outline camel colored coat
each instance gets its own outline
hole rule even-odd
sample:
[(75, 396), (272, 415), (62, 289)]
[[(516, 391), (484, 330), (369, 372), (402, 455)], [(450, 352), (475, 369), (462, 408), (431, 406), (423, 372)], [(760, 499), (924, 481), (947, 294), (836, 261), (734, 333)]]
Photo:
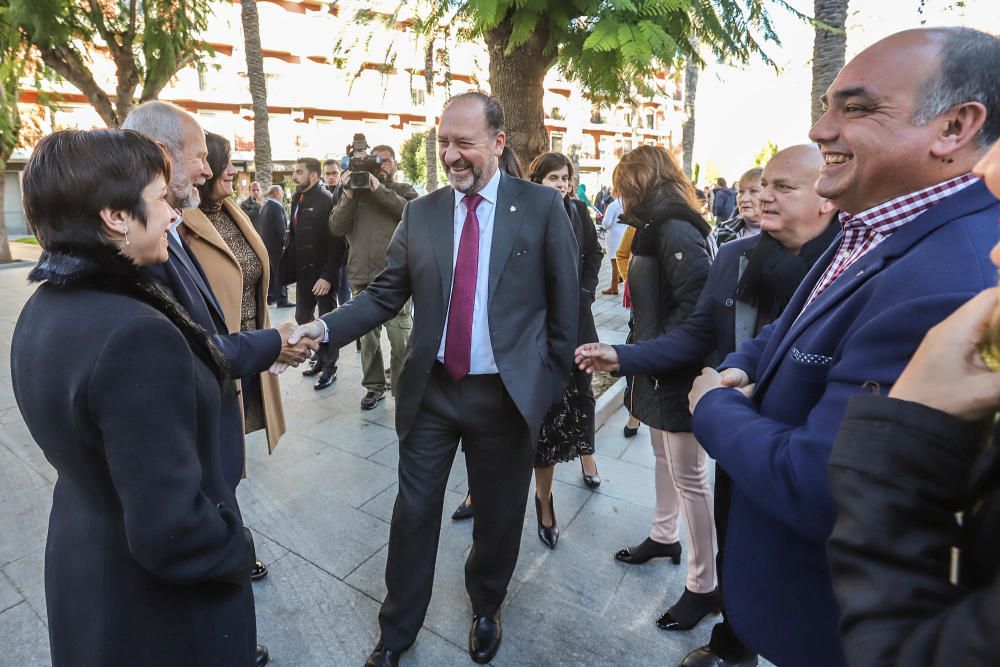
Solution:
[[(178, 231), (189, 245), (203, 269), (222, 309), (230, 333), (240, 332), (243, 275), (241, 269), (229, 247), (204, 213), (198, 207), (184, 210), (182, 223)], [(236, 202), (228, 198), (223, 201), (224, 208), (235, 222), (262, 263), (263, 274), (256, 291), (257, 309), (256, 325), (258, 329), (271, 327), (266, 299), (270, 275), (269, 256), (262, 240), (247, 216)], [(260, 376), (269, 454), (273, 452), (286, 429), (278, 377), (264, 371)]]

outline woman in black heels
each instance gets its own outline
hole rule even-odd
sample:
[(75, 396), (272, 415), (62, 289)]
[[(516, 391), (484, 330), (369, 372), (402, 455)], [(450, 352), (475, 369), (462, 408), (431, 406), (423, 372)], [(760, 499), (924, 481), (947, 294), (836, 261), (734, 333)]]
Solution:
[[(590, 374), (574, 367), (571, 382), (559, 406), (547, 417), (542, 426), (535, 461), (536, 494), (535, 499), (539, 539), (550, 548), (555, 548), (559, 534), (552, 493), (555, 464), (580, 458), (584, 482), (590, 488), (597, 488), (601, 482), (594, 457), (595, 405)], [(561, 192), (580, 250), (580, 312), (577, 341), (597, 341), (597, 334), (591, 309), (596, 292), (602, 255), (594, 223), (585, 204), (571, 195), (574, 176), (572, 162), (562, 153), (549, 152), (538, 156), (530, 163), (528, 176), (531, 181)]]
[[(535, 499), (538, 535), (543, 544), (554, 550), (559, 538), (559, 529), (554, 512), (552, 490), (555, 464), (580, 458), (584, 482), (589, 489), (600, 487), (601, 481), (594, 456), (595, 406), (590, 374), (575, 368), (570, 384), (559, 405), (550, 413), (542, 424), (535, 461), (536, 494)], [(573, 165), (564, 154), (549, 152), (539, 156), (530, 164), (528, 176), (531, 181), (558, 190), (562, 195), (580, 250), (580, 315), (578, 327), (578, 344), (597, 341), (597, 334), (591, 310), (595, 295), (602, 256), (595, 225), (586, 206), (572, 197)], [(472, 518), (472, 504), (471, 493), (452, 515), (453, 520)]]
[[(656, 463), (656, 508), (649, 537), (640, 544), (617, 551), (616, 560), (637, 565), (658, 557), (668, 557), (676, 564), (680, 563), (679, 514), (683, 511), (689, 546), (687, 583), (680, 599), (656, 623), (662, 630), (689, 630), (706, 615), (720, 610), (715, 563), (715, 536), (712, 493), (709, 487), (705, 453), (691, 433), (687, 395), (702, 363), (697, 363), (661, 378), (633, 375), (626, 397), (629, 413), (648, 426)], [(623, 220), (636, 229), (631, 248), (632, 257), (626, 274), (632, 303), (632, 333), (634, 342), (652, 339), (682, 325), (692, 313), (708, 274), (714, 246), (709, 236), (711, 229), (698, 213), (693, 188), (671, 155), (662, 148), (642, 146), (625, 155), (614, 171), (614, 187), (624, 206)]]

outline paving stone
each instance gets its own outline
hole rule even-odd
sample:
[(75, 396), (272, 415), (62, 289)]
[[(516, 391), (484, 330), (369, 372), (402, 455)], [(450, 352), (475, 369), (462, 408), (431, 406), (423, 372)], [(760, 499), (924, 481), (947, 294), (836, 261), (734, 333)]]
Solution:
[(25, 556), (5, 565), (2, 569), (2, 576), (12, 585), (43, 623), (47, 624), (47, 615), (44, 582), (44, 548), (38, 548)]
[(4, 575), (0, 573), (0, 613), (25, 600), (20, 592), (16, 589), (13, 583)]
[(0, 667), (41, 667), (51, 665), (47, 628), (27, 604), (22, 602), (0, 614)]

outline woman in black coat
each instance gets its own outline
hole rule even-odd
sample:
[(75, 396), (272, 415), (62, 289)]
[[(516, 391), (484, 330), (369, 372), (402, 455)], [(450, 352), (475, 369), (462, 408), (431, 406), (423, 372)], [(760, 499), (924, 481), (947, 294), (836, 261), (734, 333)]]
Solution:
[[(656, 508), (649, 537), (638, 545), (621, 549), (614, 557), (621, 562), (639, 564), (656, 557), (669, 557), (677, 564), (680, 560), (678, 515), (683, 511), (689, 546), (687, 581), (681, 599), (656, 621), (660, 628), (670, 630), (690, 630), (708, 613), (717, 612), (720, 606), (716, 580), (713, 496), (709, 486), (705, 452), (692, 435), (687, 396), (701, 364), (700, 360), (689, 367), (678, 369), (664, 377), (633, 376), (625, 398), (629, 412), (650, 428), (650, 436), (656, 462)], [(655, 146), (642, 146), (626, 154), (614, 171), (614, 190), (622, 198), (624, 222), (636, 228), (627, 276), (632, 303), (632, 331), (629, 343), (650, 340), (682, 326), (692, 314), (706, 280), (714, 252), (710, 226), (699, 216), (693, 188), (669, 152)]]
[[(537, 534), (542, 543), (551, 549), (555, 549), (559, 536), (559, 529), (554, 512), (553, 484), (555, 464), (580, 458), (584, 483), (591, 489), (598, 488), (601, 483), (594, 454), (595, 424), (595, 402), (589, 373), (574, 368), (571, 383), (558, 408), (548, 415), (542, 425), (535, 460)], [(573, 167), (571, 161), (562, 153), (544, 153), (535, 158), (529, 167), (529, 180), (558, 190), (562, 195), (580, 252), (580, 313), (578, 325), (578, 345), (597, 341), (597, 334), (591, 309), (597, 287), (602, 253), (594, 223), (585, 204), (572, 196)], [(520, 163), (516, 155), (509, 147), (505, 147), (500, 167), (511, 176), (521, 177)], [(452, 519), (459, 520), (472, 517), (471, 492), (452, 515)]]
[(29, 279), (41, 283), (20, 314), (11, 345), (12, 380), (17, 403), (30, 432), (57, 473), (45, 555), (45, 586), (53, 666), (158, 665), (250, 666), (255, 661), (256, 631), (249, 575), (253, 560), (234, 494), (222, 475), (218, 445), (220, 396), (233, 391), (224, 359), (204, 333), (166, 293), (142, 274), (137, 267), (166, 261), (168, 227), (175, 214), (165, 200), (170, 167), (160, 147), (137, 133), (126, 130), (63, 131), (42, 139), (25, 168), (23, 183), (25, 211), (45, 251)]
[[(848, 663), (853, 666), (964, 667), (995, 665), (1000, 661), (1000, 428), (994, 419), (1000, 407), (1000, 316), (996, 288), (980, 294), (930, 331), (888, 396), (855, 396), (849, 403), (830, 458), (830, 480), (839, 515), (828, 545), (834, 590), (842, 611), (840, 628)], [(998, 142), (973, 171), (1000, 197), (1000, 146)], [(992, 262), (1000, 269), (1000, 243), (991, 252)], [(984, 335), (993, 345), (982, 354)]]

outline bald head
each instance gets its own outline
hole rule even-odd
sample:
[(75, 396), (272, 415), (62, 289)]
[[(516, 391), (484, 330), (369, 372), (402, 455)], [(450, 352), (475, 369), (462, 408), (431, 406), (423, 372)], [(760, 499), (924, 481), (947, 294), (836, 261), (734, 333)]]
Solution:
[(196, 186), (204, 184), (213, 174), (207, 162), (208, 152), (205, 134), (200, 125), (193, 115), (173, 104), (161, 101), (150, 101), (135, 107), (123, 122), (123, 129), (132, 129), (145, 135), (154, 141), (166, 151), (171, 161), (171, 181), (168, 188), (168, 202), (177, 209), (195, 208), (201, 200)]
[(988, 117), (1000, 104), (1000, 40), (975, 30), (960, 28), (934, 28), (903, 31), (885, 38), (861, 52), (842, 69), (824, 96), (826, 111), (810, 131), (810, 138), (819, 144), (826, 162), (816, 186), (819, 193), (848, 213), (856, 214), (885, 202), (967, 173), (982, 153), (984, 144), (1000, 133), (1000, 118)]
[(765, 167), (761, 179), (761, 229), (767, 232), (787, 249), (797, 252), (806, 243), (822, 233), (828, 226), (835, 209), (831, 203), (817, 194), (815, 185), (824, 161), (818, 147), (813, 144), (804, 144), (790, 147), (780, 151), (772, 157)]

